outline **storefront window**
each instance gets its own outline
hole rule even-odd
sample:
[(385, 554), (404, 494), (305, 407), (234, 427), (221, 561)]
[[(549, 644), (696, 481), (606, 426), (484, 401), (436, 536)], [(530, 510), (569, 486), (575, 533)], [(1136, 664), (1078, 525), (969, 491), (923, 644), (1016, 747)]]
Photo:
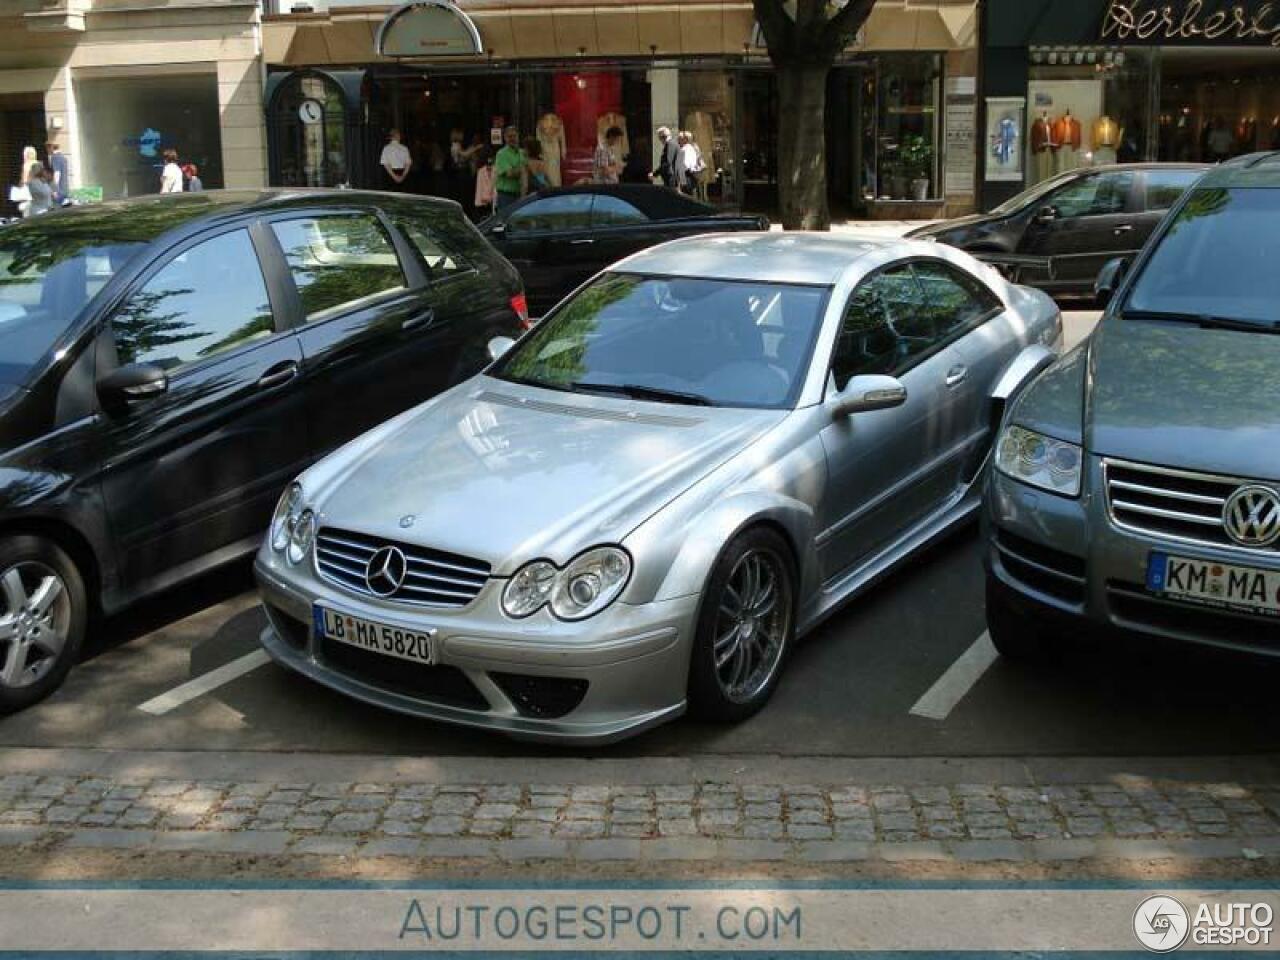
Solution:
[(1161, 52), (1161, 88), (1159, 116), (1159, 159), (1170, 161), (1217, 162), (1255, 151), (1280, 149), (1280, 93), (1274, 53), (1251, 50), (1168, 50)]
[[(734, 90), (731, 75), (723, 71), (681, 69), (679, 77), (679, 113), (681, 129), (691, 133), (695, 144), (703, 154), (706, 171), (699, 184), (700, 198), (710, 202), (729, 202), (734, 198), (736, 189), (733, 158)], [(760, 163), (758, 159), (753, 162), (758, 173)]]
[(278, 92), (272, 103), (272, 123), (278, 137), (278, 183), (287, 186), (333, 187), (347, 180), (347, 149), (345, 137), (346, 110), (341, 93), (336, 84), (321, 76), (302, 74), (289, 79)]
[(875, 158), (875, 169), (864, 174), (864, 183), (875, 183), (874, 192), (878, 199), (923, 200), (934, 198), (941, 193), (938, 175), (938, 129), (941, 70), (940, 58), (933, 54), (889, 54), (881, 57), (876, 90), (877, 120), (873, 149), (866, 154)]
[(1028, 97), (1027, 180), (1029, 186), (1076, 167), (1141, 161), (1148, 157), (1149, 101), (1153, 58), (1149, 51), (1082, 48), (1032, 48)]
[(81, 78), (76, 83), (82, 158), (80, 186), (101, 186), (107, 199), (159, 192), (164, 150), (177, 150), (180, 163), (196, 164), (206, 190), (223, 187), (220, 120), (216, 74), (206, 74), (157, 77)]

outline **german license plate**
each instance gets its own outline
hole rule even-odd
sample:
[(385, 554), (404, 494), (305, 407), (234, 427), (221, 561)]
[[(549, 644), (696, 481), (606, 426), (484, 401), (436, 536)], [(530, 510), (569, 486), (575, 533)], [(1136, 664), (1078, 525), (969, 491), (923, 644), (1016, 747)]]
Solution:
[(316, 635), (362, 649), (422, 664), (433, 664), (435, 653), (433, 641), (434, 631), (420, 631), (371, 621), (324, 607), (318, 604), (313, 607), (313, 622)]
[(1267, 570), (1152, 552), (1149, 556), (1146, 586), (1150, 592), (1166, 597), (1198, 604), (1258, 614), (1280, 616), (1280, 570)]

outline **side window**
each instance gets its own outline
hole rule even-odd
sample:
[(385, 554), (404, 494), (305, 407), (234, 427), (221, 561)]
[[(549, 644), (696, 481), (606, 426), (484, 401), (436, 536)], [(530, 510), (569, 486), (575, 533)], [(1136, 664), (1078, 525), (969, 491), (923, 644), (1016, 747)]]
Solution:
[(938, 261), (918, 261), (913, 266), (920, 285), (923, 299), (922, 309), (930, 316), (930, 325), (940, 340), (974, 326), (1002, 307), (1001, 301), (981, 282), (949, 264)]
[(838, 388), (843, 389), (852, 376), (867, 374), (895, 375), (908, 369), (938, 341), (929, 316), (923, 309), (920, 288), (908, 264), (872, 276), (859, 285), (852, 295), (845, 313), (833, 357), (832, 368)]
[(112, 327), (120, 363), (153, 363), (170, 370), (198, 361), (274, 333), (273, 317), (261, 268), (248, 231), (241, 229), (209, 239), (178, 254), (129, 297), (113, 318)]
[(397, 227), (417, 250), (421, 255), (433, 278), (438, 278), (469, 270), (470, 266), (464, 259), (450, 251), (434, 234), (426, 223), (419, 222), (397, 217), (394, 221)]
[(590, 225), (592, 195), (588, 193), (572, 193), (548, 197), (526, 205), (511, 215), (507, 221), (507, 231), (511, 234), (559, 230), (584, 229)]
[(638, 223), (648, 221), (646, 215), (630, 203), (615, 196), (598, 194), (594, 199), (591, 221), (593, 226), (613, 226)]
[(1145, 209), (1149, 211), (1158, 211), (1170, 209), (1181, 196), (1200, 177), (1200, 172), (1195, 170), (1148, 170), (1145, 174)]
[(361, 214), (312, 217), (275, 222), (271, 226), (282, 248), (308, 320), (316, 319), (320, 315), (405, 286), (405, 280), (394, 246), (375, 216)]
[(1083, 177), (1054, 194), (1051, 202), (1062, 218), (1105, 215), (1121, 213), (1125, 210), (1134, 175), (1132, 172), (1117, 172)]

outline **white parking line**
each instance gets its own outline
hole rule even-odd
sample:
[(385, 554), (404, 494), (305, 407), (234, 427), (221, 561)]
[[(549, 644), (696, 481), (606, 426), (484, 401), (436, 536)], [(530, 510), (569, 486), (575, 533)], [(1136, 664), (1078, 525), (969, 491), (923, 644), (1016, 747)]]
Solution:
[(180, 706), (244, 675), (268, 662), (270, 658), (264, 650), (256, 650), (178, 686), (140, 705), (139, 710), (157, 716), (165, 714)]
[(986, 631), (963, 653), (914, 705), (908, 713), (935, 720), (944, 720), (999, 656)]

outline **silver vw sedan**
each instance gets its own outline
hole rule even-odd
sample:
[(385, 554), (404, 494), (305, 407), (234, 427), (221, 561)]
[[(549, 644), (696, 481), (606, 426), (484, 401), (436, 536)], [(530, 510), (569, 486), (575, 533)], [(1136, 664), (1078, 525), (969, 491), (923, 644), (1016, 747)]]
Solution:
[(269, 621), (260, 641), (276, 661), (338, 691), (407, 714), (546, 740), (602, 742), (630, 735), (690, 711), (725, 722), (745, 718), (769, 700), (794, 641), (914, 552), (976, 512), (993, 430), (1005, 405), (1061, 349), (1061, 314), (1046, 295), (1010, 284), (963, 252), (930, 242), (775, 233), (700, 237), (666, 244), (621, 261), (574, 292), (518, 343), (494, 341), (495, 362), (480, 375), (358, 438), (305, 472), (283, 495), (255, 567)]

